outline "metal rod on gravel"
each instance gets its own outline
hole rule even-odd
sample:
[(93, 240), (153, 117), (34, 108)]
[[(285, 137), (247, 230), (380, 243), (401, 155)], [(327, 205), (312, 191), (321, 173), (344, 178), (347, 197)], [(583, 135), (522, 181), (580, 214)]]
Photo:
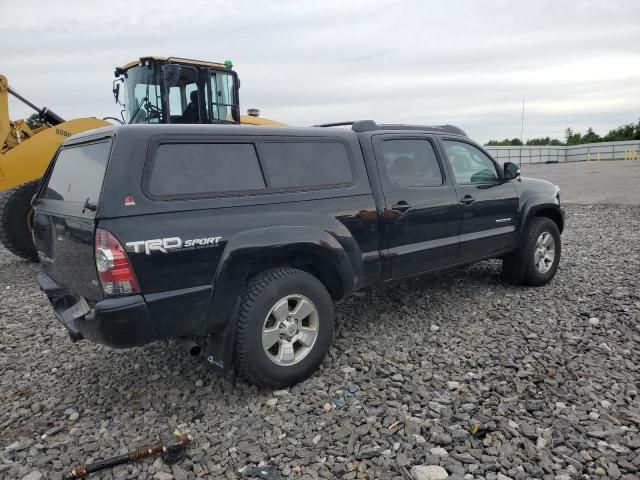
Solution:
[(91, 464), (83, 464), (73, 467), (70, 472), (63, 477), (63, 480), (74, 480), (84, 478), (91, 473), (126, 463), (140, 460), (160, 453), (164, 462), (168, 464), (176, 463), (184, 457), (185, 447), (194, 439), (191, 435), (176, 431), (172, 433), (164, 433), (160, 435), (160, 440), (152, 444), (134, 449), (123, 455), (113, 457), (98, 461)]

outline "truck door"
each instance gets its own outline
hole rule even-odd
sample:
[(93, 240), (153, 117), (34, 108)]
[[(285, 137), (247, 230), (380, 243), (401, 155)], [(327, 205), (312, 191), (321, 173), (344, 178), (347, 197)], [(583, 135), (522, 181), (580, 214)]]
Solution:
[(418, 134), (414, 135), (375, 135), (373, 139), (376, 160), (385, 202), (384, 215), (387, 253), (389, 257), (391, 278), (396, 278), (436, 269), (457, 262), (459, 245), (459, 205), (455, 190), (437, 154), (433, 138), (427, 135)]
[(469, 261), (504, 252), (512, 248), (516, 240), (516, 229), (519, 202), (516, 189), (512, 182), (504, 182), (501, 170), (491, 158), (475, 145), (458, 139), (444, 139), (442, 141), (453, 176), (461, 207), (460, 242), (461, 261)]

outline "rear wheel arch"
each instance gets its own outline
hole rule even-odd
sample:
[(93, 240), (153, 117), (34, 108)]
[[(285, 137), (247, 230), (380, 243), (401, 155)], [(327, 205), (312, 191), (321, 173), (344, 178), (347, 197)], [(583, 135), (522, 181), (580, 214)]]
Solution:
[[(333, 335), (335, 314), (331, 297), (321, 281), (316, 277), (303, 270), (289, 267), (275, 267), (258, 273), (249, 280), (243, 292), (237, 316), (233, 362), (239, 375), (253, 384), (275, 388), (280, 388), (298, 383), (313, 373), (321, 363), (328, 350)], [(297, 314), (296, 306), (306, 304), (302, 314)]]
[[(348, 272), (340, 271), (339, 261), (334, 253), (324, 252), (318, 246), (314, 248), (307, 244), (302, 245), (289, 245), (280, 249), (270, 249), (265, 253), (257, 253), (255, 249), (249, 249), (224, 255), (214, 281), (214, 288), (208, 314), (208, 329), (211, 348), (207, 350), (207, 358), (212, 357), (211, 365), (222, 365), (224, 370), (233, 363), (235, 355), (236, 319), (241, 307), (240, 302), (250, 282), (262, 273), (279, 268), (294, 268), (308, 273), (319, 280), (326, 289), (334, 302), (353, 292), (353, 273), (350, 268)], [(351, 283), (345, 281), (345, 276)]]
[(243, 247), (237, 247), (238, 243), (226, 246), (215, 275), (211, 303), (209, 309), (210, 329), (214, 331), (225, 328), (230, 318), (232, 318), (237, 307), (237, 300), (242, 293), (248, 281), (258, 273), (275, 267), (291, 267), (306, 271), (319, 279), (327, 289), (334, 301), (340, 300), (351, 293), (355, 288), (355, 274), (348, 255), (336, 240), (331, 236), (332, 243), (328, 240), (319, 240), (287, 244), (277, 247), (270, 245), (257, 245), (252, 242), (246, 242)]
[(317, 278), (322, 282), (334, 301), (342, 299), (347, 293), (347, 289), (352, 289), (349, 285), (345, 285), (345, 280), (338, 267), (331, 255), (316, 249), (301, 248), (290, 251), (283, 252), (279, 255), (272, 255), (252, 263), (252, 264), (246, 279), (249, 279), (263, 271), (273, 268), (282, 267), (290, 267), (305, 271)]

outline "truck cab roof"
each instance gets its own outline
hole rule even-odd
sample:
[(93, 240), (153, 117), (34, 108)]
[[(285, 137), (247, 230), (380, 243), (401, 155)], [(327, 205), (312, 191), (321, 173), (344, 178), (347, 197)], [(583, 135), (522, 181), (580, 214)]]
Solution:
[[(81, 142), (98, 137), (117, 135), (123, 133), (140, 138), (149, 137), (157, 135), (206, 135), (281, 136), (320, 137), (329, 135), (334, 137), (353, 138), (356, 133), (374, 132), (378, 133), (387, 131), (400, 132), (405, 131), (413, 133), (419, 132), (433, 134), (444, 134), (468, 138), (465, 132), (458, 127), (449, 124), (432, 126), (404, 124), (378, 124), (372, 120), (357, 120), (359, 121), (338, 122), (305, 127), (277, 126), (224, 125), (216, 124), (136, 124), (114, 125), (85, 132), (75, 135), (63, 143), (68, 144)], [(333, 128), (351, 126), (351, 128)]]
[(338, 137), (353, 138), (353, 132), (345, 129), (332, 129), (329, 133), (328, 129), (313, 127), (280, 127), (237, 125), (205, 124), (158, 124), (154, 125), (144, 124), (128, 124), (124, 125), (115, 125), (85, 132), (74, 136), (64, 143), (69, 144), (100, 137), (125, 134), (141, 138), (159, 135), (200, 135), (233, 136), (237, 135), (248, 136), (327, 136), (327, 134)]
[(383, 131), (393, 130), (394, 131), (401, 130), (418, 131), (432, 133), (444, 133), (464, 136), (467, 137), (466, 133), (460, 128), (451, 124), (439, 125), (433, 125), (395, 124), (379, 124), (372, 120), (357, 120), (353, 121), (344, 121), (315, 125), (318, 127), (329, 127), (350, 126), (354, 132)]

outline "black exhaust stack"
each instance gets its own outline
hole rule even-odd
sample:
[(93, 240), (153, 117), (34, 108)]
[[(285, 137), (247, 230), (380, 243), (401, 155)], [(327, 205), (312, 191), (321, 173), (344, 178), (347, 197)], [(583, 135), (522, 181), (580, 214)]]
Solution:
[(8, 92), (28, 106), (35, 110), (38, 114), (41, 120), (51, 126), (58, 125), (66, 121), (54, 112), (50, 110), (46, 107), (40, 108), (34, 104), (18, 93), (10, 87), (8, 87)]

